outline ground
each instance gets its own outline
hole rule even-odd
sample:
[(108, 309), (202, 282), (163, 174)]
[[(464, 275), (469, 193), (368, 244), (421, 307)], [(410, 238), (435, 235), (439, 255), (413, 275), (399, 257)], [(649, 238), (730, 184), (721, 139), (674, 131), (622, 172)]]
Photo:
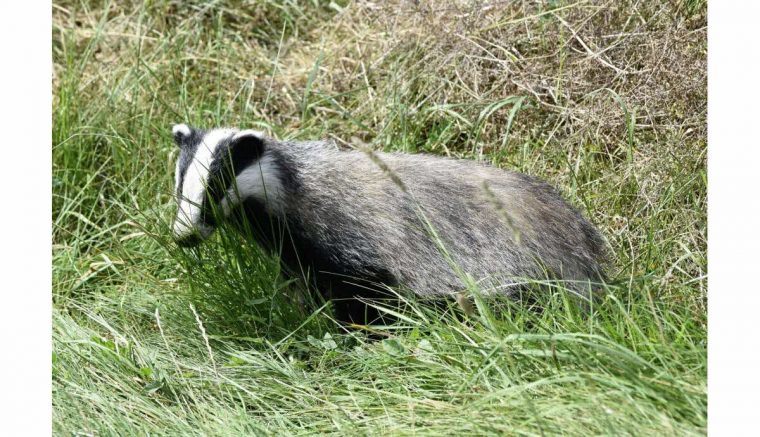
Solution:
[[(376, 434), (683, 435), (706, 434), (706, 3), (699, 0), (597, 2), (593, 1), (510, 1), (262, 2), (139, 2), (55, 1), (53, 7), (53, 357), (53, 431), (57, 434), (105, 435)], [(169, 239), (174, 160), (171, 125), (180, 122), (206, 127), (225, 125), (259, 129), (281, 139), (329, 138), (346, 147), (363, 143), (375, 149), (436, 154), (482, 160), (546, 179), (603, 231), (613, 255), (605, 295), (587, 312), (580, 311), (559, 287), (545, 287), (532, 306), (508, 301), (476, 301), (473, 308), (431, 306), (405, 296), (393, 327), (343, 330), (332, 320), (330, 305), (308, 297), (300, 284), (282, 279), (277, 262), (232, 233), (220, 232), (198, 251), (180, 250)]]

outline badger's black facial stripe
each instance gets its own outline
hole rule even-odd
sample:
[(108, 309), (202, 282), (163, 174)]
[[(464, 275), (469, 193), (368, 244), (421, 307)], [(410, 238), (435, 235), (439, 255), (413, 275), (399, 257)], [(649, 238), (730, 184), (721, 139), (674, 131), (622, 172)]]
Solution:
[(178, 168), (179, 174), (177, 190), (176, 197), (181, 199), (182, 190), (184, 183), (184, 179), (188, 168), (192, 162), (199, 145), (202, 141), (205, 134), (203, 130), (192, 128), (190, 128), (190, 135), (183, 135), (179, 132), (174, 135), (175, 140), (180, 148), (179, 164)]
[(183, 132), (177, 131), (173, 133), (173, 138), (176, 145), (181, 148), (183, 145), (186, 136), (185, 136)]
[(207, 195), (204, 199), (201, 209), (201, 217), (204, 223), (214, 226), (215, 222), (211, 205), (217, 205), (231, 186), (234, 180), (240, 173), (258, 160), (263, 152), (264, 148), (263, 140), (253, 135), (248, 135), (237, 138), (232, 137), (221, 142), (215, 150), (209, 169), (207, 184)]

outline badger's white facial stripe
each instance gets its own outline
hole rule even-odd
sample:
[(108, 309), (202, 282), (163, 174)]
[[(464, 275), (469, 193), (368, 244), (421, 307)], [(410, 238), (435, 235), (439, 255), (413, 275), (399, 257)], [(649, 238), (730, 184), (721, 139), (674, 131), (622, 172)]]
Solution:
[[(175, 236), (180, 236), (185, 235), (191, 230), (191, 226), (190, 226), (184, 222), (188, 219), (184, 215), (182, 208), (183, 200), (181, 197), (176, 199), (178, 207), (177, 215), (174, 221), (173, 226), (173, 231)], [(175, 188), (174, 193), (177, 193), (179, 190), (180, 178), (180, 161), (178, 158), (175, 169)]]
[[(234, 131), (229, 129), (217, 129), (208, 132), (198, 146), (192, 161), (185, 174), (181, 197), (178, 201), (178, 211), (174, 226), (175, 236), (180, 237), (198, 230), (203, 236), (204, 230), (201, 221), (201, 205), (204, 199), (209, 170), (214, 153), (222, 141), (232, 135)], [(180, 180), (176, 180), (177, 186)], [(211, 230), (206, 229), (209, 234)]]
[(177, 124), (173, 126), (172, 130), (172, 134), (175, 136), (179, 134), (183, 136), (188, 136), (192, 133), (188, 125), (184, 124)]
[(250, 198), (255, 199), (264, 204), (267, 209), (273, 212), (282, 212), (284, 205), (284, 189), (278, 174), (279, 170), (272, 156), (265, 152), (261, 158), (238, 174), (236, 181), (237, 191), (234, 186), (229, 188), (226, 195), (221, 204), (225, 214), (229, 213), (230, 209), (241, 201)]
[(264, 134), (260, 131), (252, 130), (248, 129), (250, 130), (243, 130), (239, 132), (234, 135), (233, 140), (236, 140), (243, 137), (248, 136), (252, 136), (262, 140), (264, 139)]
[[(176, 159), (175, 172), (175, 186), (174, 193), (176, 193), (179, 191), (180, 175), (180, 159)], [(182, 199), (177, 199), (178, 204), (181, 200)]]

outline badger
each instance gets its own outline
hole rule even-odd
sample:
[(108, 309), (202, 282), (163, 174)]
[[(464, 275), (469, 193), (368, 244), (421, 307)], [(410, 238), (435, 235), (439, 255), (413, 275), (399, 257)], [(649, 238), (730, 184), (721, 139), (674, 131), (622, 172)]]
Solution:
[(173, 224), (173, 237), (179, 246), (192, 247), (209, 237), (224, 220), (245, 228), (258, 245), (278, 255), (286, 274), (304, 277), (326, 298), (334, 301), (334, 315), (340, 322), (371, 323), (378, 315), (365, 304), (393, 287), (408, 289), (424, 298), (452, 297), (474, 283), (485, 294), (510, 294), (531, 279), (555, 278), (564, 281), (572, 292), (587, 299), (593, 295), (594, 285), (604, 280), (605, 243), (599, 231), (563, 199), (553, 187), (533, 177), (475, 161), (422, 154), (386, 153), (354, 149), (340, 150), (333, 141), (280, 141), (256, 131), (231, 128), (201, 129), (178, 123), (171, 131), (180, 151), (176, 166), (177, 214)]

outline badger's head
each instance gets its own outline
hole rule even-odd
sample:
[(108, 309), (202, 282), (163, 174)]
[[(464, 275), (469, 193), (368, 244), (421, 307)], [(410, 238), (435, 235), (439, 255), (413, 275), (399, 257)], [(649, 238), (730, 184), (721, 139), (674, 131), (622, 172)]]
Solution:
[(200, 130), (179, 123), (172, 128), (175, 143), (180, 149), (175, 175), (178, 210), (173, 227), (173, 235), (178, 244), (185, 247), (195, 246), (208, 237), (216, 227), (219, 220), (227, 216), (234, 207), (242, 201), (252, 197), (267, 205), (272, 205), (280, 197), (281, 187), (271, 155), (267, 150), (265, 137), (259, 132), (250, 130), (224, 129)]

